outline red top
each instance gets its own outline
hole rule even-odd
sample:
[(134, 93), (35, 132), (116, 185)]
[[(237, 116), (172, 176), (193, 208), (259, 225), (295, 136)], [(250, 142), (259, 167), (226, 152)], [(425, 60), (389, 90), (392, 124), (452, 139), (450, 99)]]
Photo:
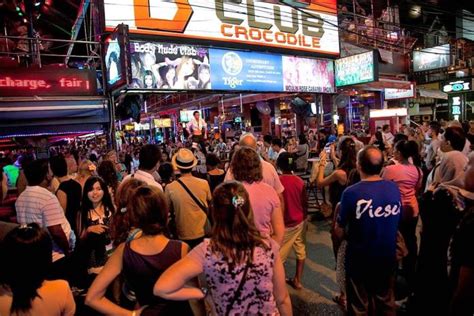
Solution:
[(300, 177), (288, 174), (283, 174), (285, 175), (280, 175), (280, 180), (284, 188), (283, 194), (285, 202), (285, 208), (284, 219), (285, 227), (293, 227), (299, 224), (304, 220), (303, 195), (304, 185), (304, 181)]

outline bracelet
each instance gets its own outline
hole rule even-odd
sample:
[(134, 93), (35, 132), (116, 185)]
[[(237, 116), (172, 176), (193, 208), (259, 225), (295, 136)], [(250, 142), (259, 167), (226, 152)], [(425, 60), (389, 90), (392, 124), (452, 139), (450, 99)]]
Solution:
[(204, 295), (204, 298), (203, 299), (207, 297), (208, 293), (208, 288), (204, 287), (201, 287), (201, 291)]

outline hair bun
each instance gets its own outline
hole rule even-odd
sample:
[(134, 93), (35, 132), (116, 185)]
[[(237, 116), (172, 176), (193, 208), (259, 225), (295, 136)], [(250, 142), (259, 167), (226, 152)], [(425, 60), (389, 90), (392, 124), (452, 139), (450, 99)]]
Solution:
[(232, 198), (232, 203), (236, 209), (237, 208), (240, 207), (244, 205), (245, 201), (243, 197), (239, 196), (238, 197), (237, 195)]

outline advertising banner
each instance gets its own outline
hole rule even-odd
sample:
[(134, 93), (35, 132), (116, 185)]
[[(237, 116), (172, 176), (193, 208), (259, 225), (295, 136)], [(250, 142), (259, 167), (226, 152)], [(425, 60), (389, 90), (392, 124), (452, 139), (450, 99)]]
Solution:
[(399, 89), (385, 88), (384, 91), (385, 100), (403, 99), (408, 98), (414, 98), (415, 96), (415, 91), (414, 86), (415, 85), (411, 84), (410, 89)]
[(339, 55), (339, 44), (337, 12), (337, 0), (287, 0), (283, 3), (251, 0), (232, 1), (216, 0), (104, 0), (104, 9), (105, 23), (107, 30), (113, 29), (117, 23), (127, 23), (131, 33), (190, 39), (194, 41), (204, 40), (223, 43), (232, 43), (262, 47), (274, 47), (292, 51), (296, 50), (335, 56)]
[(141, 89), (185, 90), (206, 90), (211, 89), (211, 85), (209, 59), (209, 49), (202, 47), (193, 45), (144, 42), (135, 41), (130, 43), (130, 49), (132, 81), (128, 88)]
[(450, 47), (449, 43), (444, 45), (438, 46), (417, 51), (413, 51), (413, 71), (418, 72), (431, 70), (448, 67), (450, 64)]
[(378, 59), (373, 50), (368, 52), (346, 57), (335, 60), (335, 79), (337, 87), (345, 86), (376, 81), (378, 80)]
[(105, 54), (104, 59), (104, 64), (106, 67), (106, 79), (107, 89), (110, 91), (117, 89), (127, 84), (129, 80), (128, 75), (130, 66), (129, 65), (129, 61), (127, 48), (128, 44), (128, 29), (126, 25), (120, 23), (113, 32), (104, 38), (104, 50)]
[(292, 56), (283, 56), (283, 91), (292, 92), (305, 92), (328, 93), (335, 93), (334, 78), (334, 68), (332, 60), (303, 58)]
[(218, 90), (241, 90), (264, 91), (283, 91), (282, 56), (278, 55), (215, 49), (210, 49), (210, 56), (212, 72), (211, 80), (212, 88)]

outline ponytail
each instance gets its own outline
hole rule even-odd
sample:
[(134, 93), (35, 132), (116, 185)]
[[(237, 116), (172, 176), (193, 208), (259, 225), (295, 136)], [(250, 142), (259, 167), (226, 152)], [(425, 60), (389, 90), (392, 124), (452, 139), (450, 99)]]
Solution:
[(395, 148), (400, 154), (403, 158), (408, 160), (411, 157), (413, 161), (413, 164), (418, 167), (421, 167), (421, 159), (419, 151), (419, 147), (417, 143), (415, 141), (411, 140), (410, 141), (404, 140), (400, 140), (400, 141), (396, 143)]

